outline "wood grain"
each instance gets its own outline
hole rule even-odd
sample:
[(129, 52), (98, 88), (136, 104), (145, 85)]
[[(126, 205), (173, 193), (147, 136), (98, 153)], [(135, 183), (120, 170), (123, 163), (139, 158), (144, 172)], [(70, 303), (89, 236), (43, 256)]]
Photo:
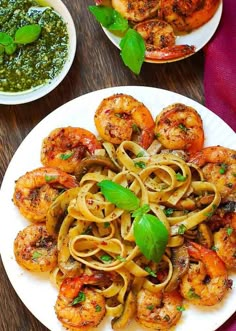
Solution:
[[(157, 65), (145, 63), (139, 76), (134, 75), (130, 70), (123, 65), (118, 49), (109, 41), (86, 7), (94, 1), (73, 0), (64, 0), (73, 17), (77, 33), (77, 48), (74, 62), (67, 76), (57, 88), (46, 96), (36, 101), (27, 104), (12, 106), (0, 105), (0, 185), (9, 163), (18, 146), (35, 125), (55, 109), (70, 100), (88, 92), (108, 87), (126, 85), (152, 86), (169, 90), (182, 94), (204, 104), (203, 79), (204, 56), (202, 51), (187, 59), (174, 63)], [(0, 309), (1, 313), (0, 326), (0, 331), (44, 331), (48, 330), (31, 314), (18, 297), (8, 279), (1, 261), (0, 262)]]

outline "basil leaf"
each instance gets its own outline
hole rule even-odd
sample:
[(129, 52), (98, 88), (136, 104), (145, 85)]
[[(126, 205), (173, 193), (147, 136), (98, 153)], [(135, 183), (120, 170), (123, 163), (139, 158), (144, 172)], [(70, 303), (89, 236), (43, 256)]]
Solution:
[(32, 25), (27, 25), (23, 26), (16, 31), (15, 36), (15, 42), (21, 44), (26, 44), (31, 43), (37, 40), (41, 32), (41, 26), (37, 24), (30, 24)]
[(144, 41), (140, 34), (136, 31), (132, 29), (129, 29), (121, 40), (120, 43), (121, 52), (120, 54), (125, 65), (136, 74), (139, 74), (145, 57), (145, 50), (146, 50)]
[(110, 30), (119, 31), (123, 32), (127, 30), (129, 26), (128, 25), (128, 21), (120, 15), (121, 14), (114, 9), (110, 7), (104, 6), (90, 6), (88, 7), (90, 11), (95, 17), (98, 22), (104, 27)]
[(113, 10), (111, 7), (103, 6), (88, 6), (89, 10), (95, 17), (98, 22), (102, 24), (103, 27), (108, 28), (108, 26), (114, 23)]
[(104, 180), (97, 184), (100, 187), (103, 194), (107, 200), (114, 204), (119, 208), (123, 209), (127, 211), (132, 211), (138, 208), (140, 203), (140, 201), (138, 197), (130, 190), (126, 188), (121, 185), (116, 183), (109, 180)]
[(5, 46), (5, 53), (9, 55), (12, 55), (15, 51), (17, 47), (15, 43), (12, 43), (12, 44)]
[(135, 210), (132, 214), (132, 217), (137, 218), (135, 219), (140, 218), (145, 214), (150, 211), (150, 206), (148, 204), (144, 204), (144, 205)]
[(4, 46), (0, 44), (0, 55), (3, 55), (4, 53), (5, 47)]
[(127, 20), (123, 17), (122, 17), (120, 13), (115, 10), (114, 9), (113, 14), (114, 22), (110, 25), (108, 27), (109, 30), (114, 31), (118, 31), (122, 32), (126, 31), (129, 27), (128, 20)]
[(13, 38), (11, 36), (4, 32), (0, 32), (0, 44), (3, 44), (1, 45), (6, 46), (12, 43), (13, 43)]
[(134, 233), (135, 241), (140, 250), (147, 259), (158, 263), (161, 259), (165, 251), (168, 240), (168, 232), (166, 228), (160, 221), (157, 217), (149, 214), (144, 214), (141, 218), (135, 219), (134, 224)]

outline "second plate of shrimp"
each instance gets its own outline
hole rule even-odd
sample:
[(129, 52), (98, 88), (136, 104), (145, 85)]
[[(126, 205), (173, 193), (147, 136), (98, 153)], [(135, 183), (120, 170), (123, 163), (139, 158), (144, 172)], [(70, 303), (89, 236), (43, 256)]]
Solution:
[[(184, 1), (178, 1), (176, 6), (176, 1), (170, 0), (166, 1), (158, 0), (151, 2), (147, 0), (143, 1), (123, 0), (97, 0), (97, 5), (111, 6), (130, 22), (130, 26), (139, 32), (144, 39), (146, 47), (145, 62), (156, 63), (174, 62), (188, 57), (194, 54), (204, 47), (214, 34), (220, 22), (223, 8), (223, 1), (219, 0), (207, 0), (203, 2), (199, 0), (195, 0), (187, 3)], [(110, 40), (116, 47), (120, 48), (121, 36), (107, 29), (103, 28), (104, 32)]]
[[(149, 192), (155, 183), (158, 190), (162, 184), (162, 179), (166, 179), (167, 187), (172, 179), (178, 189), (189, 176), (199, 176), (195, 171), (199, 167), (210, 189), (217, 180), (217, 188), (199, 199), (194, 200), (195, 206), (187, 199), (183, 200), (182, 210), (188, 211), (191, 217), (192, 208), (201, 208), (202, 205), (219, 206), (221, 201), (231, 208), (236, 202), (235, 156), (236, 136), (232, 129), (223, 121), (208, 109), (187, 97), (168, 91), (150, 87), (130, 86), (122, 86), (92, 92), (74, 99), (51, 113), (34, 128), (21, 144), (10, 163), (3, 180), (0, 195), (0, 205), (3, 215), (8, 219), (3, 224), (0, 233), (0, 246), (3, 263), (9, 278), (19, 297), (36, 318), (52, 331), (81, 330), (111, 331), (121, 329), (125, 331), (143, 331), (149, 329), (172, 330), (175, 324), (175, 331), (197, 330), (216, 331), (235, 311), (236, 292), (235, 235), (235, 212), (231, 211), (225, 216), (220, 209), (212, 216), (212, 209), (208, 210), (209, 222), (204, 222), (197, 228), (188, 228), (187, 246), (183, 248), (190, 258), (178, 292), (175, 283), (168, 283), (169, 291), (161, 293), (151, 293), (149, 288), (142, 288), (135, 299), (131, 295), (126, 298), (137, 310), (129, 312), (132, 316), (138, 314), (126, 327), (120, 319), (116, 324), (107, 314), (106, 298), (95, 289), (95, 283), (108, 288), (113, 277), (106, 277), (106, 272), (99, 269), (93, 274), (77, 274), (82, 262), (76, 260), (69, 261), (68, 241), (59, 243), (57, 233), (59, 226), (61, 235), (70, 228), (71, 233), (78, 231), (69, 213), (76, 212), (72, 203), (80, 190), (79, 181), (88, 185), (83, 174), (91, 175), (91, 164), (108, 169), (112, 173), (119, 173), (122, 169), (111, 153), (108, 157), (100, 153), (105, 142), (117, 146), (117, 161), (120, 156), (130, 158), (129, 144), (131, 140), (136, 149), (136, 158), (131, 167), (132, 176), (144, 180), (148, 176)], [(175, 179), (176, 164), (167, 174), (168, 164), (157, 165), (160, 173), (159, 179), (154, 176), (156, 169), (150, 174), (143, 167), (150, 157), (156, 156), (159, 144), (165, 147), (163, 153), (175, 149), (175, 159), (186, 163)], [(57, 277), (60, 289), (50, 282), (50, 275), (55, 278), (57, 263), (68, 278)], [(170, 227), (170, 235), (175, 237), (177, 229), (186, 227), (185, 221), (181, 219), (179, 227), (174, 222)], [(89, 237), (88, 230), (82, 221), (80, 231)], [(124, 262), (120, 256), (113, 262), (114, 266)], [(170, 204), (168, 189), (163, 185), (161, 193), (165, 192)], [(198, 192), (197, 181), (193, 181), (192, 189)], [(226, 249), (232, 257), (226, 260), (225, 253)], [(105, 220), (101, 231), (107, 232)], [(164, 272), (158, 275), (160, 283), (164, 276)], [(156, 211), (151, 200), (152, 211)], [(115, 212), (120, 214), (120, 209), (116, 208)], [(155, 320), (162, 316), (160, 323)], [(87, 306), (85, 299), (85, 295), (89, 301)], [(75, 249), (80, 245), (73, 243)], [(187, 157), (186, 161), (181, 161), (183, 157)], [(77, 313), (81, 306), (81, 315)], [(199, 270), (204, 281), (199, 277)], [(84, 329), (85, 319), (88, 323)]]

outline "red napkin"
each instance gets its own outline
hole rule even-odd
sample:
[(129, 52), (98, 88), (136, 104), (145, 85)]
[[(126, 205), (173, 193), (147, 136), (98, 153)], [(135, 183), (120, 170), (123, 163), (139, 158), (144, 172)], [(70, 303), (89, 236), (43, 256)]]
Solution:
[[(221, 21), (215, 34), (208, 44), (204, 47), (205, 58), (204, 79), (205, 101), (206, 106), (225, 121), (235, 132), (236, 130), (236, 21), (235, 17), (236, 9), (236, 0), (225, 0), (223, 3), (223, 11)], [(231, 318), (220, 327), (217, 331), (236, 331), (236, 313)], [(235, 305), (234, 301), (231, 305)]]
[(204, 77), (205, 103), (206, 107), (208, 108), (220, 117), (236, 132), (236, 20), (235, 16), (236, 12), (236, 0), (225, 0), (223, 3), (223, 11), (221, 21), (215, 34), (208, 44), (204, 47), (205, 56)]

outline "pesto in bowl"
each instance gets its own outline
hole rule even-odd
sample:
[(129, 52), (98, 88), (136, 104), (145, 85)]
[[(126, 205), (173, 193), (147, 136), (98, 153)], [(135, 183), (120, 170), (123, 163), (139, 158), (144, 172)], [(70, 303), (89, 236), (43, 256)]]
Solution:
[[(34, 24), (40, 25), (41, 29), (41, 33), (37, 40), (31, 43), (17, 45), (16, 51), (11, 56), (5, 52), (0, 54), (0, 103), (6, 103), (1, 101), (1, 94), (25, 94), (50, 84), (58, 77), (62, 74), (64, 68), (67, 64), (66, 74), (68, 70), (68, 60), (70, 59), (69, 67), (71, 65), (74, 57), (76, 40), (73, 22), (68, 12), (63, 10), (63, 5), (61, 1), (47, 1), (47, 3), (33, 0), (1, 0), (0, 15), (0, 31), (8, 34), (13, 38), (16, 31), (23, 26)], [(71, 45), (71, 30), (73, 33), (73, 45)], [(58, 3), (61, 13), (55, 8)], [(71, 20), (68, 24), (68, 16)], [(63, 17), (65, 12), (67, 18)], [(64, 78), (60, 76), (60, 81)], [(70, 29), (67, 28), (69, 23)], [(49, 3), (53, 3), (53, 7)]]

